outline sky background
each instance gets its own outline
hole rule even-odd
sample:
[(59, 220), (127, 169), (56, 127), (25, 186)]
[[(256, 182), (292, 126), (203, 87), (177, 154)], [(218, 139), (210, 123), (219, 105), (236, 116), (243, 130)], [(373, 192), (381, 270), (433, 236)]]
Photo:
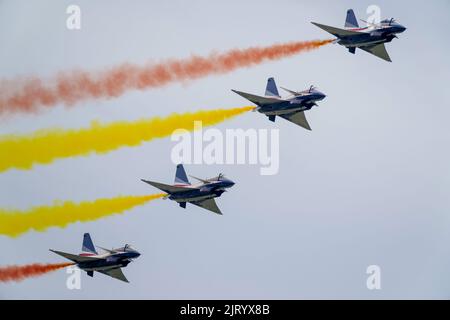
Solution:
[[(96, 245), (115, 248), (129, 242), (143, 255), (124, 269), (129, 284), (98, 274), (92, 279), (82, 274), (82, 290), (67, 290), (66, 285), (67, 274), (62, 270), (18, 283), (0, 284), (0, 298), (55, 299), (263, 299), (346, 298), (374, 299), (385, 298), (450, 298), (450, 169), (450, 136), (449, 59), (450, 1), (228, 1), (113, 1), (0, 1), (0, 79), (31, 75), (50, 77), (60, 71), (76, 69), (99, 70), (125, 62), (138, 64), (232, 49), (301, 40), (328, 39), (328, 35), (309, 21), (343, 27), (347, 8), (353, 8), (359, 18), (366, 18), (367, 5), (378, 4), (384, 18), (394, 17), (409, 29), (386, 47), (394, 63), (389, 63), (361, 51), (354, 56), (338, 45), (329, 45), (315, 51), (223, 75), (146, 91), (131, 91), (117, 99), (88, 101), (69, 109), (59, 106), (38, 115), (18, 115), (0, 120), (0, 134), (32, 132), (36, 129), (54, 127), (74, 128), (85, 127), (92, 121), (130, 120), (178, 112), (249, 105), (243, 99), (231, 92), (231, 88), (263, 94), (267, 77), (274, 76), (279, 85), (298, 90), (316, 85), (328, 98), (306, 114), (314, 131), (309, 132), (286, 121), (269, 122), (262, 114), (248, 113), (216, 126), (222, 130), (233, 128), (280, 128), (280, 171), (276, 176), (260, 176), (258, 166), (236, 165), (188, 165), (185, 170), (196, 176), (211, 177), (222, 171), (237, 184), (217, 201), (224, 216), (218, 216), (193, 206), (184, 211), (173, 202), (157, 200), (119, 215), (83, 224), (73, 224), (64, 229), (54, 228), (42, 233), (31, 232), (17, 238), (0, 237), (0, 265), (65, 261), (47, 249), (79, 253), (83, 232), (90, 232)], [(157, 191), (138, 180), (142, 178), (172, 183), (175, 168), (169, 157), (174, 143), (167, 138), (101, 155), (58, 160), (50, 165), (39, 165), (28, 171), (10, 170), (0, 174), (0, 207), (21, 209), (52, 203), (55, 199), (80, 201), (120, 195), (150, 194)], [(80, 5), (82, 15), (82, 30), (71, 31), (66, 28), (66, 7), (70, 4)], [(373, 264), (381, 266), (381, 290), (371, 291), (366, 288), (366, 267)]]

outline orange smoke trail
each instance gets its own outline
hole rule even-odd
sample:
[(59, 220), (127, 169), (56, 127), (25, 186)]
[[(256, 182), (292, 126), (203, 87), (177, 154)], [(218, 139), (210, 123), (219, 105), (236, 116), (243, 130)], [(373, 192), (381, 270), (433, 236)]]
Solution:
[(33, 264), (21, 266), (14, 266), (0, 267), (0, 282), (16, 281), (21, 281), (27, 278), (36, 277), (62, 268), (75, 264), (73, 263), (59, 263), (57, 264)]
[(205, 57), (195, 56), (185, 59), (164, 61), (160, 63), (143, 66), (124, 64), (111, 69), (98, 72), (75, 71), (62, 73), (52, 80), (44, 80), (37, 78), (31, 78), (19, 80), (6, 80), (0, 81), (0, 116), (14, 113), (34, 113), (39, 111), (44, 107), (50, 107), (57, 104), (73, 105), (78, 102), (90, 99), (107, 98), (117, 97), (129, 90), (142, 90), (159, 87), (175, 82), (179, 82), (197, 79), (215, 74), (225, 74), (237, 69), (256, 65), (266, 61), (276, 60), (303, 52), (315, 49), (332, 42), (332, 40), (315, 40), (272, 45), (267, 47), (253, 47), (245, 49), (236, 49), (222, 53), (213, 53)]

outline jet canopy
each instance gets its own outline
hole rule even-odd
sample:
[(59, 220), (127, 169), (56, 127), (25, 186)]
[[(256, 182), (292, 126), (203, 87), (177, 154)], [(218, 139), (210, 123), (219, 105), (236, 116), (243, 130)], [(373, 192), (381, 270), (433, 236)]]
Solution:
[(117, 249), (118, 251), (129, 252), (134, 252), (136, 251), (131, 245), (127, 244), (124, 247)]
[(389, 26), (394, 25), (398, 25), (398, 23), (394, 20), (396, 19), (392, 18), (390, 19), (385, 19), (380, 22), (383, 25), (387, 25)]
[(205, 180), (207, 181), (211, 181), (209, 182), (216, 181), (224, 181), (228, 179), (226, 179), (224, 174), (220, 173), (218, 176)]
[(299, 92), (301, 94), (306, 94), (317, 93), (319, 92), (315, 86), (311, 85), (310, 88)]

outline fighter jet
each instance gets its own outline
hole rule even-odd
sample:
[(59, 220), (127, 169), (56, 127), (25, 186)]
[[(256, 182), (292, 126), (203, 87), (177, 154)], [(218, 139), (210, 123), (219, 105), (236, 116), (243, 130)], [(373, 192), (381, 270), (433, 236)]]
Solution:
[(393, 18), (383, 20), (379, 23), (371, 23), (361, 20), (368, 25), (365, 27), (360, 27), (353, 10), (349, 9), (346, 16), (345, 29), (337, 28), (313, 22), (311, 23), (337, 37), (335, 42), (347, 48), (351, 54), (355, 54), (357, 48), (363, 50), (389, 62), (392, 61), (387, 52), (384, 44), (390, 42), (395, 38), (399, 38), (396, 35), (403, 32), (407, 29), (402, 25), (396, 22)]
[(97, 253), (89, 233), (85, 233), (83, 238), (82, 251), (79, 255), (67, 253), (50, 249), (53, 252), (74, 262), (81, 269), (87, 272), (88, 276), (93, 277), (95, 271), (125, 282), (129, 282), (122, 272), (121, 268), (126, 266), (135, 259), (139, 257), (140, 253), (127, 244), (123, 247), (109, 250), (101, 247), (97, 247), (101, 249), (106, 253), (101, 254)]
[(163, 198), (168, 199), (178, 202), (181, 208), (186, 208), (186, 204), (189, 203), (211, 211), (220, 215), (222, 214), (215, 201), (214, 198), (219, 197), (226, 191), (226, 189), (231, 187), (236, 183), (226, 178), (221, 173), (216, 177), (208, 179), (202, 179), (191, 176), (193, 178), (199, 181), (200, 183), (193, 185), (190, 183), (182, 164), (178, 164), (176, 168), (175, 183), (174, 185), (169, 185), (142, 179), (140, 180), (155, 187), (167, 193), (167, 196)]
[(265, 96), (259, 96), (235, 90), (231, 90), (234, 92), (259, 106), (254, 110), (264, 114), (268, 117), (270, 121), (275, 122), (276, 116), (279, 116), (308, 130), (312, 130), (305, 116), (304, 111), (310, 110), (313, 106), (317, 106), (316, 102), (323, 100), (327, 96), (319, 91), (313, 86), (306, 90), (298, 92), (281, 87), (281, 88), (289, 93), (289, 96), (282, 98), (279, 94), (274, 78), (269, 78), (266, 87)]

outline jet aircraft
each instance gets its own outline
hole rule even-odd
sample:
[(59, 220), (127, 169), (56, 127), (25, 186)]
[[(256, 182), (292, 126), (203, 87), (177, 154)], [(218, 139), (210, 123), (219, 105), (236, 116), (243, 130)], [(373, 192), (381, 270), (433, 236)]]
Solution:
[(402, 25), (396, 22), (394, 18), (382, 20), (380, 23), (371, 23), (361, 20), (367, 24), (367, 27), (360, 27), (353, 10), (349, 9), (347, 12), (346, 20), (344, 29), (334, 27), (313, 22), (311, 23), (337, 37), (335, 42), (347, 48), (351, 54), (355, 54), (357, 48), (365, 51), (389, 62), (392, 61), (385, 47), (385, 43), (391, 42), (394, 38), (398, 38), (396, 35), (403, 32), (407, 29)]
[(279, 93), (274, 78), (269, 78), (266, 87), (265, 96), (260, 96), (235, 90), (231, 90), (234, 92), (259, 106), (254, 110), (264, 114), (268, 117), (270, 121), (275, 122), (276, 116), (279, 116), (308, 130), (312, 130), (305, 116), (304, 111), (310, 110), (312, 107), (317, 106), (316, 102), (321, 101), (327, 96), (318, 90), (313, 86), (306, 90), (302, 91), (295, 91), (280, 87), (289, 93), (289, 96), (282, 98)]
[(178, 164), (176, 168), (175, 183), (174, 185), (169, 185), (142, 179), (140, 180), (155, 187), (167, 193), (166, 199), (172, 200), (178, 203), (182, 208), (186, 208), (186, 204), (189, 203), (211, 211), (220, 215), (222, 214), (214, 199), (221, 196), (226, 190), (228, 188), (232, 187), (235, 183), (229, 179), (225, 178), (223, 174), (220, 174), (216, 177), (208, 179), (203, 179), (190, 176), (200, 182), (193, 185), (190, 183), (182, 164)]
[(81, 269), (87, 272), (90, 277), (93, 277), (95, 271), (125, 282), (129, 282), (122, 272), (121, 268), (126, 266), (135, 259), (139, 257), (140, 253), (127, 244), (123, 247), (111, 250), (99, 247), (101, 249), (106, 252), (100, 255), (95, 248), (89, 233), (85, 233), (83, 238), (82, 253), (77, 255), (50, 249), (53, 252), (74, 262)]

